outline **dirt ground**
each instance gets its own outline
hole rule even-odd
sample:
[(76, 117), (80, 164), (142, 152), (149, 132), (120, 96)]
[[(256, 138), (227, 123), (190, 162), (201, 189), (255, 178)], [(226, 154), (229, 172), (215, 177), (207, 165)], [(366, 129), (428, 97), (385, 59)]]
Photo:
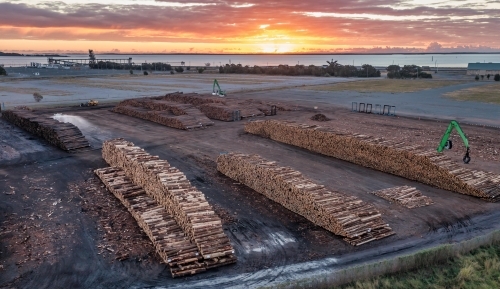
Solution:
[[(207, 129), (184, 131), (169, 128), (150, 122), (110, 112), (108, 108), (79, 108), (47, 109), (39, 112), (49, 115), (60, 113), (71, 115), (93, 146), (93, 150), (84, 153), (68, 154), (0, 120), (1, 137), (0, 174), (0, 288), (142, 288), (146, 287), (193, 288), (256, 287), (294, 278), (298, 271), (322, 271), (403, 253), (435, 244), (459, 241), (497, 228), (500, 204), (486, 202), (479, 199), (443, 190), (245, 133), (243, 129), (246, 120), (238, 122), (219, 122)], [(91, 170), (107, 166), (101, 156), (100, 146), (104, 140), (121, 136), (155, 155), (167, 160), (186, 174), (190, 181), (205, 194), (223, 220), (223, 226), (235, 249), (238, 263), (187, 278), (172, 279), (165, 265), (161, 263), (150, 242), (118, 200), (108, 192), (93, 174)], [(215, 160), (219, 154), (232, 151), (257, 154), (298, 170), (311, 179), (332, 189), (356, 196), (375, 205), (397, 235), (353, 248), (340, 238), (217, 172)], [(291, 102), (294, 111), (278, 112), (274, 119), (291, 120), (420, 144), (434, 150), (447, 125), (444, 121), (413, 118), (380, 116), (351, 112), (347, 109), (323, 104), (319, 110)], [(469, 137), (472, 160), (468, 167), (500, 173), (500, 129), (465, 125), (463, 129)], [(410, 210), (372, 195), (367, 192), (402, 185), (414, 186), (433, 199), (436, 204)], [(446, 152), (459, 163), (465, 151), (454, 134), (454, 150)], [(332, 120), (319, 123), (309, 118), (320, 112)], [(240, 94), (241, 99), (252, 95)]]

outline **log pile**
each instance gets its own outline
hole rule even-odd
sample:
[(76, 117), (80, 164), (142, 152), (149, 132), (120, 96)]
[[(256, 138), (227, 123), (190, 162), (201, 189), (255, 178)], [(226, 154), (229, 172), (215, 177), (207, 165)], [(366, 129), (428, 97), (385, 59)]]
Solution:
[(190, 93), (186, 94), (182, 93), (171, 93), (164, 96), (156, 97), (154, 99), (171, 101), (175, 102), (191, 104), (197, 107), (200, 105), (210, 103), (218, 103), (225, 104), (225, 99), (209, 94), (204, 94)]
[(208, 104), (203, 104), (199, 106), (200, 111), (204, 113), (208, 118), (213, 119), (224, 121), (233, 121), (234, 115), (234, 110), (230, 108), (224, 104), (220, 103), (206, 103)]
[(134, 183), (140, 186), (157, 202), (165, 208), (167, 212), (171, 214), (183, 231), (197, 247), (201, 255), (206, 259), (218, 258), (230, 262), (235, 262), (234, 250), (223, 230), (220, 219), (205, 198), (204, 194), (195, 188), (181, 171), (173, 167), (167, 162), (149, 154), (142, 149), (122, 139), (114, 139), (104, 143), (102, 149), (103, 157), (109, 165), (121, 168)]
[[(157, 100), (164, 100), (190, 104), (194, 105), (202, 111), (209, 118), (224, 121), (232, 121), (234, 120), (233, 116), (235, 111), (240, 111), (239, 115), (244, 118), (259, 116), (265, 116), (266, 106), (260, 102), (250, 101), (243, 101), (235, 99), (215, 97), (211, 95), (191, 93), (190, 94), (174, 93), (172, 94), (168, 94), (163, 97), (156, 97)], [(270, 116), (270, 104), (267, 110), (268, 110)]]
[(2, 113), (2, 118), (19, 127), (29, 132), (46, 140), (53, 145), (65, 151), (71, 152), (90, 147), (88, 140), (83, 135), (79, 128), (70, 123), (59, 122), (59, 121), (48, 117), (35, 114), (28, 110), (7, 110)]
[(414, 187), (406, 186), (401, 186), (370, 192), (373, 194), (389, 201), (397, 203), (409, 209), (414, 208), (431, 205), (433, 202), (431, 198), (426, 196), (422, 195), (422, 193)]
[(204, 264), (196, 246), (190, 243), (189, 239), (184, 236), (181, 229), (172, 217), (163, 207), (158, 205), (142, 188), (132, 183), (122, 170), (116, 167), (107, 167), (109, 168), (97, 169), (95, 172), (106, 186), (108, 190), (116, 196), (129, 211), (153, 243), (156, 250), (165, 263), (169, 265), (172, 276), (176, 277), (198, 273), (206, 270), (206, 265)]
[(462, 167), (446, 156), (433, 150), (424, 149), (419, 146), (372, 137), (367, 135), (346, 133), (337, 131), (331, 128), (289, 122), (270, 120), (264, 121), (260, 120), (246, 123), (245, 128), (246, 132), (258, 135), (313, 151), (319, 153), (351, 162), (360, 165), (396, 175), (451, 191), (482, 198), (489, 201), (497, 201), (500, 194), (500, 175), (492, 173), (467, 169)]
[(147, 120), (161, 124), (169, 127), (187, 130), (187, 129), (200, 128), (213, 125), (213, 122), (206, 117), (200, 110), (190, 105), (164, 102), (165, 101), (127, 100), (116, 106), (112, 111), (130, 116)]
[(220, 172), (237, 181), (244, 184), (290, 210), (305, 217), (312, 222), (338, 235), (343, 236), (345, 241), (353, 245), (357, 246), (395, 234), (388, 224), (384, 222), (379, 211), (371, 205), (353, 196), (348, 196), (338, 192), (332, 191), (307, 179), (299, 172), (287, 167), (280, 167), (275, 162), (264, 159), (257, 155), (249, 155), (233, 153), (219, 155), (217, 162), (217, 168)]

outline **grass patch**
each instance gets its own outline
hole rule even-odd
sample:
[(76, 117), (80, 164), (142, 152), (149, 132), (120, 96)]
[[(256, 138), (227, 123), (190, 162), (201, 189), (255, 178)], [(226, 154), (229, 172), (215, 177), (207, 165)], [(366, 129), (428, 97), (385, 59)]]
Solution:
[(417, 79), (419, 80), (403, 79), (382, 79), (378, 80), (354, 81), (326, 85), (322, 85), (306, 87), (305, 89), (320, 91), (346, 91), (369, 92), (398, 93), (406, 93), (419, 91), (428, 89), (432, 89), (465, 83), (463, 81), (441, 80)]
[(445, 96), (454, 99), (462, 101), (471, 101), (491, 103), (500, 104), (500, 83), (491, 83), (493, 84), (482, 85), (464, 89), (452, 92), (446, 93)]
[(500, 280), (500, 229), (462, 242), (446, 244), (393, 258), (346, 268), (328, 273), (323, 273), (310, 277), (282, 283), (264, 288), (294, 289), (319, 288), (365, 289), (374, 288), (412, 288), (416, 289), (433, 288), (439, 289), (452, 288), (499, 288)]
[(412, 288), (416, 289), (433, 288), (437, 289), (446, 288), (498, 288), (500, 283), (500, 245), (483, 247), (478, 249), (466, 255), (453, 258), (444, 263), (409, 272), (380, 277), (366, 281), (357, 281), (338, 288), (345, 289), (367, 289), (371, 288), (388, 289), (401, 289)]

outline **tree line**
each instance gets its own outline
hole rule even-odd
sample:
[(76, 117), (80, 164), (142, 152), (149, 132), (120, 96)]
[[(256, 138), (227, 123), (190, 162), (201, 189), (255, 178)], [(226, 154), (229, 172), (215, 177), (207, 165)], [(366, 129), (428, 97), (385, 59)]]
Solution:
[(363, 65), (359, 70), (356, 66), (346, 65), (342, 65), (336, 62), (338, 61), (330, 62), (328, 60), (328, 65), (322, 66), (308, 65), (310, 66), (300, 65), (291, 66), (287, 65), (280, 65), (276, 67), (262, 66), (244, 66), (240, 64), (228, 64), (219, 67), (219, 73), (236, 74), (259, 74), (276, 75), (299, 76), (327, 76), (350, 77), (380, 77), (380, 71), (371, 65), (367, 64)]
[(402, 78), (432, 78), (432, 74), (424, 72), (423, 72), (421, 67), (414, 65), (403, 65), (405, 66), (401, 67), (398, 65), (391, 65), (386, 68), (387, 72), (387, 77), (392, 79), (395, 78), (401, 79)]

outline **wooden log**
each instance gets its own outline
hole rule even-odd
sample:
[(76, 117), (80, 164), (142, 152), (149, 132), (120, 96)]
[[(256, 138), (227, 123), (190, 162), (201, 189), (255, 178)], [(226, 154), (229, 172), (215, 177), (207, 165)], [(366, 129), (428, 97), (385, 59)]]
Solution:
[(177, 277), (195, 274), (203, 272), (210, 268), (230, 264), (237, 261), (233, 254), (234, 250), (223, 255), (228, 257), (228, 261), (224, 262), (218, 262), (217, 257), (206, 258), (202, 257), (197, 246), (190, 241), (189, 237), (182, 232), (182, 229), (171, 215), (142, 189), (136, 185), (128, 178), (123, 170), (117, 167), (107, 167), (109, 168), (97, 169), (95, 172), (106, 186), (108, 190), (116, 196), (129, 211), (136, 220), (138, 224), (148, 236), (152, 242), (157, 252), (164, 261), (169, 267), (173, 277)]
[[(212, 256), (228, 250), (212, 250), (215, 246), (211, 245), (214, 240), (199, 237), (200, 233), (209, 231), (214, 235), (220, 236), (216, 241), (220, 244), (230, 244), (229, 240), (223, 231), (221, 221), (205, 198), (204, 194), (191, 185), (184, 174), (164, 160), (159, 160), (157, 156), (152, 156), (140, 148), (122, 139), (117, 139), (104, 142), (102, 150), (103, 158), (112, 166), (120, 167), (135, 184), (139, 185), (157, 202), (165, 208), (167, 212), (171, 214), (183, 231), (198, 248), (203, 258), (214, 258)], [(234, 254), (234, 252), (222, 254)]]
[[(301, 124), (290, 122), (271, 120), (257, 120), (245, 124), (245, 131), (281, 142), (293, 145), (326, 155), (385, 172), (400, 176), (451, 191), (474, 196), (490, 201), (496, 201), (500, 199), (500, 175), (488, 172), (472, 170), (461, 167), (446, 156), (435, 151), (424, 149), (416, 145), (408, 145), (402, 142), (395, 142), (360, 134), (353, 134), (337, 131), (332, 128)], [(488, 189), (483, 188), (483, 184), (489, 184)]]
[(329, 190), (323, 186), (319, 186), (292, 169), (287, 167), (280, 167), (274, 162), (270, 162), (257, 155), (250, 155), (234, 153), (220, 155), (217, 160), (217, 168), (220, 172), (241, 183), (246, 185), (270, 199), (282, 205), (288, 209), (303, 216), (312, 222), (336, 234), (344, 237), (347, 242), (354, 245), (360, 245), (364, 243), (394, 234), (391, 228), (382, 220), (381, 215), (375, 207), (353, 196), (348, 196), (339, 192)]
[(81, 149), (90, 147), (89, 143), (85, 138), (79, 128), (70, 123), (64, 123), (54, 119), (44, 116), (37, 115), (28, 110), (7, 110), (2, 113), (2, 118), (15, 125), (39, 137), (43, 138), (53, 145), (61, 149), (69, 152), (73, 152)]
[(371, 193), (387, 200), (391, 202), (394, 202), (411, 209), (412, 208), (427, 206), (433, 204), (432, 199), (426, 196), (422, 195), (422, 193), (414, 187), (404, 186), (394, 187), (386, 189), (371, 192)]

